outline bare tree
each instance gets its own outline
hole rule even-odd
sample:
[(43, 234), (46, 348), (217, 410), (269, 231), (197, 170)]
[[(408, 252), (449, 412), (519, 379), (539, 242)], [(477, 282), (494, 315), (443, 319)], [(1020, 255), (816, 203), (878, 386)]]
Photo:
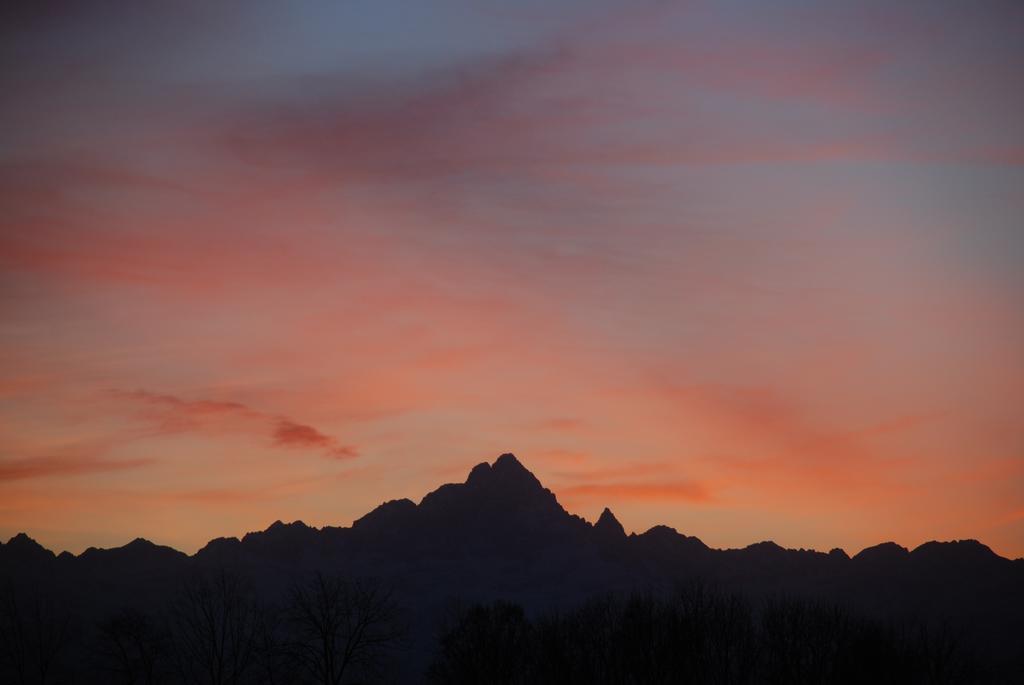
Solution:
[(292, 684), (297, 682), (295, 660), (287, 647), (287, 641), (285, 633), (284, 611), (277, 605), (264, 603), (259, 605), (259, 614), (255, 642), (255, 680), (266, 685)]
[(288, 614), (293, 633), (290, 651), (313, 681), (326, 685), (339, 685), (355, 675), (366, 676), (378, 668), (385, 653), (396, 646), (404, 633), (398, 622), (398, 612), (390, 592), (374, 581), (351, 581), (318, 573), (306, 583), (293, 586)]
[(185, 582), (178, 598), (171, 607), (170, 616), (174, 657), (179, 674), (186, 682), (207, 685), (237, 685), (242, 682), (253, 661), (259, 627), (259, 615), (253, 594), (248, 584), (237, 575), (221, 570), (210, 577), (196, 576)]
[(557, 644), (555, 648), (537, 650), (534, 646), (535, 632), (520, 605), (502, 601), (487, 605), (453, 606), (442, 627), (437, 658), (427, 672), (427, 682), (457, 685), (469, 685), (477, 683), (490, 683), (496, 685), (521, 685), (540, 681), (532, 676), (533, 661), (537, 651), (545, 650), (545, 656), (563, 652), (560, 642), (564, 635), (552, 630), (558, 623), (552, 621), (541, 632), (541, 642), (552, 633)]
[(0, 590), (0, 678), (18, 684), (53, 682), (57, 676), (61, 659), (70, 642), (70, 616), (65, 603), (60, 601), (52, 594), (15, 586), (8, 581)]
[(161, 669), (165, 658), (166, 638), (149, 615), (137, 609), (126, 608), (99, 623), (100, 642), (97, 652), (99, 669), (118, 681), (130, 685), (141, 684), (152, 685), (161, 681)]

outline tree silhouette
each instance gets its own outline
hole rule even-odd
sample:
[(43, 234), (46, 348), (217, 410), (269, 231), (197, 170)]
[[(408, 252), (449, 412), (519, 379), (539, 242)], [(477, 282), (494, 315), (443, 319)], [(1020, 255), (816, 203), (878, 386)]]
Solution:
[(0, 681), (26, 685), (30, 683), (43, 685), (56, 681), (61, 670), (61, 660), (68, 648), (71, 636), (71, 619), (66, 603), (49, 592), (42, 592), (24, 585), (17, 586), (12, 582), (6, 582), (0, 588)]
[(340, 577), (317, 573), (306, 583), (293, 585), (288, 612), (290, 631), (289, 653), (314, 682), (326, 685), (339, 685), (354, 675), (367, 677), (379, 669), (383, 655), (398, 645), (404, 633), (398, 622), (398, 611), (390, 592), (376, 582), (367, 580), (350, 581)]
[(435, 658), (426, 675), (433, 683), (554, 683), (598, 685), (605, 683), (777, 684), (914, 683), (926, 684), (978, 682), (978, 676), (951, 631), (930, 629), (923, 624), (904, 628), (854, 615), (839, 606), (789, 599), (774, 600), (758, 605), (745, 598), (694, 585), (667, 596), (647, 593), (594, 599), (575, 609), (529, 620), (520, 606), (503, 602), (461, 608), (442, 627)]
[(530, 660), (533, 647), (532, 628), (519, 605), (501, 601), (488, 605), (476, 605), (464, 610), (456, 608), (448, 626), (442, 629), (438, 656), (428, 672), (428, 679), (435, 683), (449, 683), (453, 685), (468, 685), (472, 683), (491, 683), (495, 685), (516, 685), (530, 682)]
[(179, 595), (170, 607), (170, 622), (175, 665), (180, 676), (185, 682), (206, 685), (240, 685), (253, 662), (260, 617), (251, 588), (239, 575), (221, 569), (210, 576), (197, 575), (190, 578), (183, 584)]
[(114, 682), (130, 685), (140, 684), (153, 685), (164, 680), (163, 668), (167, 657), (167, 637), (151, 616), (137, 609), (129, 608), (120, 611), (101, 622), (99, 626), (99, 642), (95, 660), (98, 669)]
[(254, 651), (254, 680), (265, 685), (277, 685), (297, 683), (297, 666), (294, 657), (288, 648), (288, 638), (284, 612), (279, 606), (270, 604), (260, 604), (258, 608), (259, 614), (255, 636)]

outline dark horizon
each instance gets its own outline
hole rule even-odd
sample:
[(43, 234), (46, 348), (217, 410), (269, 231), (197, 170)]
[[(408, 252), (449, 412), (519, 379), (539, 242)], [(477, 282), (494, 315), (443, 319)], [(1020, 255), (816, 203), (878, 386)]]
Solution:
[[(0, 547), (0, 675), (25, 683), (26, 664), (46, 664), (45, 682), (108, 682), (114, 673), (131, 683), (222, 683), (323, 682), (322, 668), (337, 670), (332, 683), (615, 683), (626, 682), (762, 683), (1010, 683), (1020, 670), (1024, 629), (1024, 560), (1009, 561), (976, 541), (930, 542), (910, 551), (888, 542), (849, 556), (841, 551), (786, 550), (769, 542), (719, 551), (663, 525), (629, 536), (608, 509), (592, 524), (570, 513), (512, 454), (473, 467), (464, 483), (445, 483), (416, 502), (390, 499), (345, 528), (280, 523), (239, 538), (215, 538), (192, 556), (139, 539), (122, 547), (56, 556), (22, 537)], [(229, 647), (232, 659), (210, 661), (211, 646)], [(212, 616), (225, 632), (203, 629)]]
[[(810, 547), (782, 548), (791, 551), (838, 552), (851, 559), (877, 548), (898, 549), (908, 554), (939, 544), (944, 545), (962, 544), (976, 546), (995, 556), (1009, 560), (1024, 561), (1024, 558), (1003, 557), (979, 540), (972, 538), (955, 540), (927, 540), (914, 547), (904, 547), (890, 540), (883, 540), (851, 554), (841, 547), (831, 547), (827, 550), (819, 550)], [(343, 528), (347, 527), (329, 523), (321, 527), (309, 526), (300, 518), (286, 523), (280, 519), (276, 519), (264, 529), (248, 531), (240, 536), (219, 536), (209, 539), (206, 544), (187, 556), (196, 556), (212, 542), (219, 540), (243, 540), (250, 535), (267, 532), (281, 527), (300, 526), (317, 530)], [(64, 550), (53, 550), (43, 547), (58, 556), (63, 552), (79, 557), (91, 551), (121, 549), (140, 541), (188, 554), (160, 542), (139, 536), (121, 545), (107, 548), (90, 547), (77, 554)], [(583, 517), (579, 517), (593, 527), (610, 526), (622, 528), (610, 507), (606, 506), (593, 523)], [(678, 531), (664, 524), (656, 523), (643, 532), (622, 531), (631, 538), (658, 529), (668, 529), (704, 544), (696, 531)], [(501, 453), (494, 463), (482, 462), (473, 468), (467, 476), (467, 482), (473, 472), (485, 467), (492, 469), (498, 460), (509, 459), (534, 477), (512, 452)], [(349, 528), (358, 524), (360, 520), (383, 508), (407, 502), (415, 507), (419, 504), (410, 499), (384, 500), (375, 508), (353, 521)], [(732, 548), (708, 548), (721, 551), (748, 549), (763, 545), (776, 545), (772, 539), (754, 541), (742, 547)], [(27, 531), (20, 531), (8, 541), (8, 545), (15, 538), (26, 538), (34, 543), (39, 544)], [(420, 500), (426, 499), (432, 493), (426, 493)], [(445, 483), (439, 489), (456, 483)], [(5, 544), (0, 540), (0, 548)]]

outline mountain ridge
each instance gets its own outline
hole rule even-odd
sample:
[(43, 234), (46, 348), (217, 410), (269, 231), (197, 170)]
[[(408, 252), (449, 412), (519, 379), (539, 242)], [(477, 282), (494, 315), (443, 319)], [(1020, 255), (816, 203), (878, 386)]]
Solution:
[[(381, 529), (405, 523), (425, 509), (435, 515), (457, 499), (469, 495), (468, 502), (479, 506), (487, 498), (486, 507), (513, 505), (515, 513), (522, 514), (524, 508), (549, 514), (560, 512), (606, 537), (636, 539), (674, 535), (688, 545), (719, 552), (746, 550), (762, 553), (783, 552), (805, 552), (824, 553), (813, 549), (783, 547), (770, 539), (738, 548), (711, 548), (698, 537), (685, 535), (664, 524), (656, 524), (642, 532), (627, 532), (606, 506), (594, 524), (564, 509), (553, 492), (547, 488), (511, 453), (504, 453), (492, 463), (482, 462), (473, 467), (463, 483), (446, 483), (425, 494), (418, 503), (406, 498), (385, 501), (347, 526), (310, 526), (299, 520), (286, 523), (278, 519), (262, 530), (249, 531), (240, 536), (224, 536), (211, 539), (191, 555), (139, 536), (124, 545), (113, 547), (90, 547), (77, 554), (66, 551), (54, 553), (23, 531), (0, 543), (4, 556), (11, 554), (55, 557), (67, 554), (74, 558), (90, 557), (98, 553), (122, 550), (144, 543), (156, 549), (173, 551), (181, 555), (196, 557), (213, 548), (224, 548), (237, 544), (261, 545), (269, 539), (334, 531), (385, 532)], [(851, 561), (874, 562), (926, 556), (947, 559), (959, 555), (1008, 561), (1024, 561), (1024, 557), (1016, 559), (1004, 557), (977, 540), (968, 538), (960, 540), (928, 540), (911, 549), (888, 540), (869, 546), (849, 557), (842, 548), (834, 548), (827, 554), (840, 553)]]
[[(977, 540), (930, 541), (909, 549), (891, 541), (868, 547), (851, 556), (843, 550), (787, 549), (771, 541), (756, 542), (742, 548), (716, 549), (665, 524), (628, 534), (608, 507), (593, 523), (564, 509), (552, 492), (510, 454), (472, 468), (464, 482), (443, 484), (416, 502), (409, 499), (387, 500), (346, 526), (310, 526), (300, 520), (287, 523), (277, 519), (263, 530), (213, 539), (191, 555), (138, 538), (121, 547), (87, 550), (76, 556), (63, 552), (57, 556), (22, 532), (0, 546), (0, 589), (18, 586), (23, 593), (44, 586), (89, 617), (104, 617), (123, 608), (126, 601), (143, 611), (158, 612), (180, 589), (183, 579), (228, 570), (247, 579), (262, 598), (285, 598), (296, 580), (318, 573), (378, 579), (394, 589), (395, 596), (413, 617), (417, 645), (431, 645), (438, 618), (452, 602), (512, 601), (532, 612), (560, 611), (598, 597), (639, 592), (666, 595), (694, 582), (766, 601), (789, 596), (841, 606), (864, 616), (893, 621), (924, 619), (934, 625), (953, 624), (985, 659), (1001, 666), (1024, 640), (1024, 561), (1003, 558)], [(421, 650), (416, 658), (422, 663), (429, 655)]]

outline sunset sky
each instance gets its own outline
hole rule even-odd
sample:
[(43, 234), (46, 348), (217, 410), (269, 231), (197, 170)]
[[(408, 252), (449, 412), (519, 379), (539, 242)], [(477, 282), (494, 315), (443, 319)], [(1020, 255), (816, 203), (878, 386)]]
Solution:
[(0, 11), (0, 536), (24, 531), (54, 550), (120, 545), (140, 536), (193, 553), (210, 538), (264, 528), (276, 519), (345, 526), (386, 499), (421, 496), (503, 452), (513, 451), (568, 508), (592, 521), (608, 505), (630, 532), (663, 523), (720, 548), (772, 539), (785, 546), (856, 550), (888, 539), (912, 547), (931, 539), (978, 538), (1006, 557), (1024, 553), (1024, 2), (692, 2), (613, 0), (254, 2), (26, 2)]

